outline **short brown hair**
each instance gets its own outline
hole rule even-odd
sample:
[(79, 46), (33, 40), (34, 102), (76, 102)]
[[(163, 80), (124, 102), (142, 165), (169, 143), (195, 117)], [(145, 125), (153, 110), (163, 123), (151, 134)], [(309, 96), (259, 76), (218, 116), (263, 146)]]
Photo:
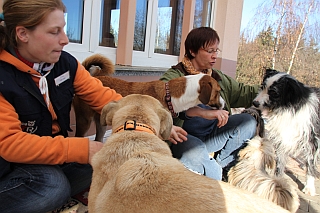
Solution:
[(16, 30), (15, 32), (17, 26), (22, 26), (27, 28), (31, 30), (33, 29), (43, 21), (49, 13), (57, 9), (62, 10), (60, 11), (66, 12), (66, 8), (61, 0), (5, 0), (3, 5), (4, 25), (0, 27), (0, 38), (1, 42), (0, 51), (4, 49), (6, 46), (10, 45), (15, 47), (17, 46), (16, 37)]
[(216, 31), (213, 29), (209, 27), (201, 27), (193, 29), (189, 33), (185, 41), (185, 54), (189, 59), (193, 59), (194, 57), (192, 56), (190, 51), (197, 53), (200, 48), (204, 48), (217, 42), (219, 43), (220, 39)]

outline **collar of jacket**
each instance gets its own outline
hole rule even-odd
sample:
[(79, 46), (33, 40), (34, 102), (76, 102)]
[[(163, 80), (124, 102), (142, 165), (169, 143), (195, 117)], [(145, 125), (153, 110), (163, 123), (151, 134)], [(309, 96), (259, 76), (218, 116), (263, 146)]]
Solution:
[[(181, 62), (176, 65), (171, 67), (174, 69), (177, 69), (181, 71), (184, 75), (189, 75), (186, 71), (182, 63), (183, 62)], [(212, 71), (211, 78), (212, 76), (215, 80), (220, 81), (222, 80), (220, 76), (216, 71), (217, 70), (212, 69)]]

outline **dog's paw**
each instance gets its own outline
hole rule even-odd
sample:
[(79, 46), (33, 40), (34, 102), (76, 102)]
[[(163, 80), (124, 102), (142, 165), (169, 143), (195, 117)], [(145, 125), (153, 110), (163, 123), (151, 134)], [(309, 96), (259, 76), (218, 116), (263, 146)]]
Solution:
[(251, 115), (257, 120), (261, 119), (261, 110), (258, 109), (254, 107), (252, 107), (244, 109), (241, 113), (246, 113)]
[(256, 134), (263, 138), (265, 134), (265, 128), (264, 119), (263, 119), (261, 114), (261, 110), (252, 106), (252, 107), (244, 109), (241, 113), (245, 113), (249, 114), (254, 117), (254, 118), (257, 122), (257, 125)]
[(305, 186), (303, 190), (302, 191), (304, 194), (312, 196), (317, 196), (320, 194), (317, 194), (315, 189), (316, 188), (312, 187)]

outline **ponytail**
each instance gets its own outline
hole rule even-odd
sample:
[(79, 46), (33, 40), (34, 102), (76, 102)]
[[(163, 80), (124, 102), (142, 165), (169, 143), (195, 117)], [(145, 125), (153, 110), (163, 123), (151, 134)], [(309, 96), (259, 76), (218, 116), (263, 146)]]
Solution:
[(1, 53), (4, 48), (5, 50), (5, 48), (9, 42), (8, 35), (7, 37), (4, 21), (4, 17), (3, 13), (0, 13), (0, 51)]

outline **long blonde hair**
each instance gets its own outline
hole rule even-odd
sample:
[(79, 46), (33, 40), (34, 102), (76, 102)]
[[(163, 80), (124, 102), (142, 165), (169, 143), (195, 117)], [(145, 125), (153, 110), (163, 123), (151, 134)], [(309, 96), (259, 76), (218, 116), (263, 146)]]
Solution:
[(32, 30), (44, 20), (49, 13), (57, 9), (62, 10), (60, 11), (66, 12), (66, 8), (61, 0), (5, 0), (3, 6), (3, 10), (4, 24), (0, 28), (0, 53), (4, 49), (9, 45), (17, 48), (16, 33), (16, 26), (22, 26)]

